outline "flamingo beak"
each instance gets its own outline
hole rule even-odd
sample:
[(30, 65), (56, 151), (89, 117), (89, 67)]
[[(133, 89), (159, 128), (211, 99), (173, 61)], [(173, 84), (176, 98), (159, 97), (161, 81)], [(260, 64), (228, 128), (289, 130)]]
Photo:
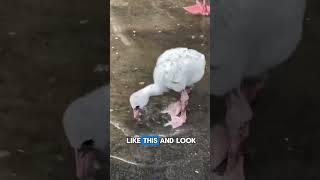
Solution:
[(142, 115), (141, 110), (138, 105), (137, 108), (136, 106), (133, 110), (133, 113), (134, 119), (139, 120), (140, 120), (141, 115)]

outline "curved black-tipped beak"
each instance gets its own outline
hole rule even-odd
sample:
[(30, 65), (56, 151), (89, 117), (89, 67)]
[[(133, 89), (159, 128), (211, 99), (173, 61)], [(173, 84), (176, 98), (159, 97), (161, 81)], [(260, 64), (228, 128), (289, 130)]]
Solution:
[(140, 120), (141, 115), (142, 115), (141, 111), (142, 111), (139, 106), (137, 106), (133, 109), (133, 113), (134, 119), (139, 120)]

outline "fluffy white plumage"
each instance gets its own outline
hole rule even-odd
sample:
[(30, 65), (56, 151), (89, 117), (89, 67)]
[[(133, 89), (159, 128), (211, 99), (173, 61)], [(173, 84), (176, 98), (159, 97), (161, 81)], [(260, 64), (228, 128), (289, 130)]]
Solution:
[(109, 86), (103, 86), (86, 95), (77, 99), (69, 105), (63, 116), (63, 124), (66, 135), (72, 147), (76, 149), (80, 148), (82, 143), (86, 141), (92, 139), (95, 143), (95, 147), (99, 150), (104, 152), (106, 150), (108, 143), (107, 130), (107, 121), (106, 119), (109, 115), (109, 103), (107, 100), (109, 92)]
[(130, 103), (133, 109), (138, 106), (142, 108), (147, 105), (150, 96), (155, 96), (160, 95), (169, 90), (173, 90), (177, 92), (180, 92), (185, 89), (185, 88), (194, 84), (201, 80), (204, 74), (205, 68), (205, 56), (201, 53), (195, 50), (186, 48), (174, 48), (166, 51), (160, 55), (157, 61), (155, 69), (153, 74), (154, 84), (149, 85), (142, 89), (133, 93), (130, 97)]

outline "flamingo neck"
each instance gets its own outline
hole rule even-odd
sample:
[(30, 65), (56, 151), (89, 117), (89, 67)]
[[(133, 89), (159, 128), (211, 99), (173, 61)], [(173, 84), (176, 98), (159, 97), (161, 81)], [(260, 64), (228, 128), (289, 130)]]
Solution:
[(151, 96), (155, 96), (162, 95), (165, 91), (165, 89), (156, 84), (151, 84), (147, 86), (142, 89), (141, 88), (141, 92), (149, 96), (149, 97)]

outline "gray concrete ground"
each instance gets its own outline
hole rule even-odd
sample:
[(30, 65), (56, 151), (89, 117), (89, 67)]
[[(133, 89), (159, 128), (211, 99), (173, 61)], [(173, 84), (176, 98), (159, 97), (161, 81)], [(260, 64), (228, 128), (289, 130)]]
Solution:
[[(111, 117), (110, 122), (111, 138), (111, 179), (208, 179), (209, 169), (209, 82), (208, 71), (202, 81), (195, 85), (190, 102), (190, 113), (186, 124), (175, 130), (170, 127), (163, 128), (163, 123), (169, 119), (165, 116), (160, 116), (160, 112), (170, 103), (175, 101), (180, 97), (178, 93), (172, 92), (160, 97), (151, 98), (146, 111), (146, 116), (142, 125), (138, 125), (132, 118), (132, 112), (129, 102), (129, 96), (135, 91), (153, 82), (153, 70), (158, 56), (167, 49), (178, 47), (186, 47), (198, 50), (204, 54), (209, 65), (209, 17), (193, 16), (185, 13), (182, 7), (190, 5), (195, 1), (151, 1), (143, 0), (135, 1), (113, 0), (111, 4), (111, 85)], [(126, 136), (141, 135), (152, 134), (170, 137), (195, 137), (198, 142), (194, 145), (188, 144), (184, 145), (180, 144), (161, 145), (160, 147), (148, 148), (138, 145), (126, 144)]]

